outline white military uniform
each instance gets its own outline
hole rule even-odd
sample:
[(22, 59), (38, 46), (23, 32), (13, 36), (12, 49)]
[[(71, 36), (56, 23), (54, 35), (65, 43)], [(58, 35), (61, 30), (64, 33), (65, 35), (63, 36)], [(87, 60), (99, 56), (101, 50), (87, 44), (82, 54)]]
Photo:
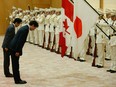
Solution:
[(44, 27), (45, 19), (45, 15), (44, 14), (40, 14), (37, 19), (38, 23), (39, 23), (39, 27), (36, 29), (38, 29), (39, 39), (39, 45), (42, 46), (43, 46), (44, 34)]
[(46, 24), (45, 29), (45, 48), (47, 48), (49, 44), (49, 36), (50, 24), (50, 19), (51, 15), (48, 14), (45, 19), (45, 26)]
[[(109, 43), (109, 40), (106, 36), (106, 51), (105, 58), (107, 59), (111, 59), (111, 58), (110, 55), (111, 57), (110, 51), (110, 47), (108, 43)], [(103, 25), (104, 30), (107, 30), (105, 31), (108, 36), (110, 35), (110, 31), (113, 30), (106, 24)], [(106, 18), (106, 21), (109, 23), (107, 24), (111, 24), (111, 18)]]
[(86, 39), (85, 39), (83, 44), (82, 45), (83, 49), (82, 47), (82, 50), (79, 55), (80, 59), (80, 60), (84, 61), (83, 60), (85, 61), (87, 56), (86, 54), (88, 46), (89, 38), (87, 35)]
[[(116, 32), (113, 34), (112, 35), (109, 43), (111, 47), (111, 61), (110, 70), (116, 71)], [(115, 30), (116, 30), (116, 21), (113, 22), (112, 20), (112, 23)]]
[(51, 16), (50, 21), (50, 48), (51, 50), (53, 46), (54, 36), (54, 26), (55, 28), (54, 18), (57, 17), (55, 13)]
[(59, 34), (61, 27), (61, 15), (57, 15), (59, 16), (55, 17), (54, 21), (55, 23), (55, 51), (58, 52), (59, 42)]
[(90, 54), (94, 54), (95, 42), (95, 26), (94, 26), (90, 29), (89, 34), (89, 35), (91, 39), (91, 43)]
[[(97, 61), (97, 65), (102, 66), (100, 67), (104, 66), (105, 52), (104, 52), (106, 40), (105, 37), (106, 37), (102, 31), (96, 27), (97, 29), (97, 38), (96, 39), (97, 47), (98, 51), (97, 49), (98, 56)], [(100, 26), (101, 28), (102, 24), (104, 24), (105, 23), (103, 19), (99, 20), (97, 22)]]

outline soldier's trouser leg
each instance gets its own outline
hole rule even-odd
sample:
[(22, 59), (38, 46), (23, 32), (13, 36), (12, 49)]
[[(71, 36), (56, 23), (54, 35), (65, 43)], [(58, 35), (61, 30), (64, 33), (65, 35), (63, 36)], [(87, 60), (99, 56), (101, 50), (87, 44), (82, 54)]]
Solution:
[(29, 31), (30, 41), (32, 43), (34, 43), (34, 32), (33, 31)]
[(82, 60), (86, 60), (86, 51), (84, 47), (80, 53), (80, 59)]
[(45, 32), (45, 48), (49, 47), (48, 46), (49, 34), (49, 32)]
[(88, 47), (89, 39), (89, 37), (87, 37), (84, 42), (82, 52), (81, 50), (80, 57), (81, 60), (86, 60), (86, 56), (88, 55), (86, 55)]
[(90, 51), (90, 53), (92, 53), (93, 55), (94, 51), (95, 41), (95, 37), (93, 36), (91, 36), (91, 47), (92, 47)]
[(77, 52), (77, 51), (74, 46), (72, 52), (73, 53), (72, 56), (73, 58), (78, 59), (79, 55)]
[(38, 44), (38, 30), (36, 28), (34, 31), (34, 44)]
[(72, 39), (70, 35), (68, 34), (66, 34), (66, 44), (68, 47), (66, 53), (68, 55), (70, 55), (71, 49), (71, 41)]
[(112, 58), (111, 63), (110, 69), (116, 71), (116, 44), (115, 46), (111, 46), (111, 60)]
[(26, 40), (26, 41), (30, 41), (29, 32)]
[(53, 46), (54, 36), (54, 32), (50, 32), (50, 48), (51, 50)]
[(39, 39), (38, 37), (39, 41), (39, 45), (42, 46), (42, 41), (41, 43), (42, 35), (42, 31), (40, 30), (38, 30), (38, 35)]
[(42, 46), (44, 42), (44, 34), (45, 34), (44, 30), (41, 30), (41, 35), (42, 33), (41, 37), (42, 36), (41, 40), (41, 44), (40, 45)]
[(111, 50), (110, 49), (110, 44), (109, 46), (108, 42), (107, 40), (106, 47), (106, 54), (105, 58), (107, 59), (111, 59), (111, 55), (110, 54)]
[(71, 49), (71, 45), (69, 45), (66, 52), (67, 55), (70, 55)]
[(55, 44), (55, 51), (58, 51), (59, 43), (59, 34), (55, 34), (55, 41), (56, 39)]
[(97, 45), (98, 51), (97, 49), (98, 57), (97, 65), (104, 66), (104, 62), (105, 56), (104, 48), (105, 44), (101, 43), (98, 43)]
[(44, 33), (42, 30), (38, 30), (39, 37), (38, 35), (39, 39), (39, 45), (42, 46), (43, 45)]

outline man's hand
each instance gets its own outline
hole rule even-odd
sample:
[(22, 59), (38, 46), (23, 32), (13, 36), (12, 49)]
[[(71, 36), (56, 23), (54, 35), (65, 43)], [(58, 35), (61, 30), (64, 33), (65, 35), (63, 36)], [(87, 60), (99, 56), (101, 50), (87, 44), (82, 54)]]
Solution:
[(14, 55), (18, 57), (20, 55), (19, 52), (15, 52), (17, 53)]
[(5, 48), (5, 51), (8, 51), (8, 48)]

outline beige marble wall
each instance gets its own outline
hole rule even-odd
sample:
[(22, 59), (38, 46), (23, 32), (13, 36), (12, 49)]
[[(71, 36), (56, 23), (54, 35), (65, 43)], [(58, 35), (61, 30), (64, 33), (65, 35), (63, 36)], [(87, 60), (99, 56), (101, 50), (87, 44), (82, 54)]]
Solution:
[(104, 0), (104, 9), (108, 8), (111, 9), (116, 9), (116, 0)]
[[(116, 0), (104, 0), (104, 11), (106, 8), (111, 9), (116, 9)], [(100, 1), (98, 0), (87, 0), (94, 8), (98, 9), (99, 7)]]
[(99, 7), (99, 2), (100, 4), (99, 0), (85, 0), (87, 1), (96, 9), (100, 8)]

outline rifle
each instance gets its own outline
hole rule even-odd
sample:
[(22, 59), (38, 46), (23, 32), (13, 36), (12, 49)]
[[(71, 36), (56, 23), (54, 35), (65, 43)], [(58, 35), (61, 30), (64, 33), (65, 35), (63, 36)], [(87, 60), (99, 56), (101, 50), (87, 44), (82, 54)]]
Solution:
[(90, 48), (92, 48), (91, 45), (91, 41), (92, 41), (90, 36), (89, 35), (89, 40), (87, 52), (86, 54), (90, 55)]
[(51, 40), (50, 42), (51, 34), (49, 31), (49, 36), (47, 49), (48, 51), (50, 48), (50, 44)]
[(28, 9), (31, 10), (29, 5), (28, 4)]
[(45, 26), (47, 25), (44, 25), (44, 37), (43, 44), (42, 48), (44, 48), (45, 42)]
[(69, 58), (73, 58), (72, 55), (72, 51), (73, 49), (71, 45), (71, 49), (70, 53)]
[[(92, 66), (95, 66), (95, 61), (97, 54), (97, 44), (95, 43), (94, 56), (93, 63), (92, 61)], [(101, 29), (98, 23), (95, 25), (103, 32), (101, 33), (105, 33), (103, 34), (110, 39), (110, 36), (107, 35), (102, 29), (102, 27)], [(95, 28), (95, 40), (96, 42), (96, 37), (97, 31)]]
[(52, 52), (54, 52), (55, 40), (55, 25), (54, 27), (54, 36), (53, 45), (51, 51)]
[(60, 54), (60, 46), (58, 46), (58, 51), (55, 53)]
[(95, 45), (94, 52), (94, 56), (93, 54), (94, 58), (92, 64), (92, 66), (95, 66), (95, 63), (97, 55), (97, 49), (96, 38), (97, 30), (95, 28)]
[(76, 60), (73, 56), (73, 47), (71, 45), (71, 51), (69, 57), (70, 58), (74, 59), (76, 62)]

